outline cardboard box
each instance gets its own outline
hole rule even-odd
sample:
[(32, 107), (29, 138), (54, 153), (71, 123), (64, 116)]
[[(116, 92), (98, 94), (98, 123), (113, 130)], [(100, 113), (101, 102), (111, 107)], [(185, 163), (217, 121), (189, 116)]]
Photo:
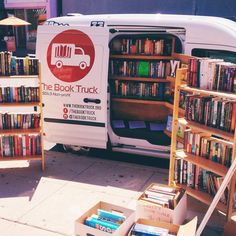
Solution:
[[(179, 236), (195, 236), (197, 224), (197, 217), (194, 218), (194, 219), (187, 223), (183, 225), (177, 225), (159, 221), (161, 222), (152, 221), (145, 219), (139, 219), (135, 222), (138, 223), (153, 226), (164, 228), (169, 230), (169, 233), (172, 234)], [(131, 232), (129, 232), (128, 236), (132, 235), (131, 234)]]
[[(162, 207), (154, 203), (152, 203), (141, 200), (143, 195), (143, 194), (140, 196), (137, 202), (136, 213), (136, 219), (142, 218), (143, 219), (147, 219), (155, 221), (162, 221), (175, 224), (180, 225), (183, 223), (186, 218), (187, 212), (187, 196), (185, 192), (184, 194), (174, 209), (166, 208), (167, 207)], [(147, 189), (149, 189), (152, 185), (156, 185), (163, 186), (167, 187), (167, 185), (156, 184), (152, 183)]]
[[(99, 202), (80, 217), (75, 221), (75, 236), (124, 236), (128, 233), (135, 220), (135, 211), (127, 208), (122, 207), (101, 201), (102, 202)], [(101, 209), (109, 211), (115, 211), (122, 212), (126, 217), (126, 218), (125, 222), (121, 224), (117, 230), (113, 233), (111, 234), (88, 226), (84, 224), (85, 219), (93, 214), (97, 214), (97, 209)]]

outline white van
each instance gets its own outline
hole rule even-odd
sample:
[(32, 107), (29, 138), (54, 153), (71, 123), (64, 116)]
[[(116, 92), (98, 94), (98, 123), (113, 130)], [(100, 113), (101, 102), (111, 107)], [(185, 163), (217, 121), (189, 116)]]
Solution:
[[(236, 62), (236, 23), (226, 19), (214, 17), (152, 14), (144, 15), (79, 15), (74, 15), (50, 19), (38, 28), (36, 55), (41, 61), (42, 75), (43, 113), (45, 140), (67, 146), (109, 149), (116, 151), (138, 154), (162, 158), (169, 158), (170, 138), (163, 131), (168, 117), (172, 112), (171, 106), (165, 96), (168, 86), (166, 81), (161, 77), (166, 76), (164, 71), (160, 76), (160, 63), (167, 71), (171, 57), (174, 52), (203, 57), (223, 58)], [(81, 54), (80, 58), (87, 57), (85, 62), (80, 66), (81, 61), (67, 58)], [(53, 53), (59, 57), (67, 56), (56, 62)]]

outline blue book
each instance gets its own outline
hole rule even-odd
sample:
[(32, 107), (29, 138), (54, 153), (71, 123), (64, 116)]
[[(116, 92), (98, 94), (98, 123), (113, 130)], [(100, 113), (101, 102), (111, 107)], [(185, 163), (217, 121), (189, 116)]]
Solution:
[(84, 221), (85, 225), (101, 230), (108, 233), (113, 233), (117, 228), (118, 230), (119, 225), (109, 222), (103, 221), (102, 220), (91, 217), (89, 217)]
[(146, 128), (146, 125), (144, 121), (129, 121), (129, 128), (131, 129)]
[(114, 128), (125, 128), (125, 124), (123, 120), (112, 120), (112, 124)]
[(166, 124), (154, 122), (150, 122), (150, 130), (153, 131), (161, 131), (165, 130), (166, 126)]
[(154, 226), (147, 225), (136, 223), (131, 231), (132, 235), (143, 236), (168, 236), (168, 229)]
[(110, 220), (114, 222), (117, 222), (119, 224), (125, 221), (126, 217), (123, 215), (118, 213), (106, 211), (101, 209), (98, 209), (97, 212), (98, 212), (98, 216), (102, 218), (104, 218)]

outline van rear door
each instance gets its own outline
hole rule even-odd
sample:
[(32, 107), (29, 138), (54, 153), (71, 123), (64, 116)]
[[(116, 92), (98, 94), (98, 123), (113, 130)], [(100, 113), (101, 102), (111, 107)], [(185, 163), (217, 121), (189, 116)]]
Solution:
[(107, 97), (108, 73), (109, 47), (108, 49), (109, 32), (107, 28), (97, 27), (57, 26), (43, 25), (38, 27), (36, 55), (41, 61), (42, 93), (42, 99), (44, 104), (43, 111), (43, 126), (46, 140), (51, 142), (99, 148), (106, 148), (107, 138)]

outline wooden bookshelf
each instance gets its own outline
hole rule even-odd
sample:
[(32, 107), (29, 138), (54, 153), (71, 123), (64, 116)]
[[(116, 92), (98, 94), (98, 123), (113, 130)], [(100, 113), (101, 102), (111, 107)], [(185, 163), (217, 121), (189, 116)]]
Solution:
[[(188, 86), (181, 84), (181, 81), (186, 78), (187, 69), (177, 69), (177, 75), (175, 85), (173, 118), (171, 152), (170, 158), (169, 179), (169, 185), (175, 185), (175, 160), (181, 158), (186, 161), (198, 166), (217, 175), (224, 177), (227, 175), (229, 169), (224, 165), (202, 157), (186, 153), (182, 150), (178, 150), (176, 145), (177, 139), (176, 135), (178, 126), (179, 118), (179, 110), (180, 90), (183, 90), (192, 94), (211, 95), (222, 98), (226, 98), (232, 100), (236, 99), (236, 95), (229, 94), (229, 93), (210, 91), (200, 89), (192, 88)], [(230, 141), (231, 142), (226, 142), (230, 145), (233, 145), (233, 150), (232, 157), (235, 158), (236, 152), (236, 130), (234, 134), (216, 128), (205, 126), (205, 125), (190, 121), (184, 119), (186, 127), (191, 128), (191, 130), (195, 131), (209, 134), (209, 136), (214, 135)], [(233, 202), (235, 187), (235, 177), (233, 177), (230, 182), (227, 205), (219, 202), (216, 208), (226, 213), (226, 219), (230, 221), (233, 211)], [(187, 185), (177, 184), (180, 186), (185, 188), (188, 194), (197, 199), (209, 205), (212, 203), (214, 196), (210, 196), (210, 194), (201, 191), (197, 189), (193, 189), (186, 186)], [(183, 121), (183, 117), (181, 120)]]
[[(4, 76), (0, 76), (0, 80), (7, 84), (7, 81), (11, 81), (11, 88), (15, 86), (12, 84), (16, 84), (18, 86), (22, 86), (22, 83), (25, 83), (26, 79), (31, 79), (38, 80), (37, 86), (39, 91), (39, 95), (38, 102), (1, 102), (0, 105), (2, 108), (2, 113), (7, 112), (6, 108), (9, 108), (10, 111), (16, 107), (18, 108), (20, 114), (29, 113), (35, 113), (35, 107), (39, 108), (40, 118), (40, 123), (39, 128), (17, 129), (0, 129), (1, 138), (5, 138), (5, 142), (10, 144), (7, 146), (2, 145), (1, 150), (0, 157), (0, 161), (31, 160), (41, 160), (41, 167), (44, 172), (44, 150), (43, 141), (42, 104), (42, 97), (41, 90), (42, 92), (41, 73), (41, 65), (39, 61), (37, 70), (39, 71), (39, 75), (22, 75)], [(32, 150), (31, 155), (25, 155), (24, 150), (29, 148), (27, 142), (28, 139), (34, 142), (35, 140), (34, 147), (30, 150)], [(17, 147), (12, 143), (16, 136)], [(36, 153), (38, 154), (40, 148), (40, 155), (35, 155), (33, 149), (35, 148)], [(28, 136), (28, 137), (22, 135), (31, 135), (35, 135), (35, 133), (37, 137), (32, 137)], [(20, 154), (20, 155), (10, 156), (9, 153), (13, 155), (16, 153)], [(25, 138), (25, 145), (23, 145), (23, 138)], [(10, 150), (8, 149), (10, 145)], [(10, 95), (13, 96), (13, 94)], [(16, 121), (19, 122), (19, 120)]]
[[(186, 190), (187, 194), (198, 200), (203, 203), (210, 205), (213, 200), (213, 197), (212, 197), (207, 193), (194, 189), (191, 188), (183, 184), (176, 184), (176, 186), (180, 187)], [(227, 212), (227, 206), (224, 204), (220, 202), (219, 201), (216, 208), (222, 212), (225, 213)]]

